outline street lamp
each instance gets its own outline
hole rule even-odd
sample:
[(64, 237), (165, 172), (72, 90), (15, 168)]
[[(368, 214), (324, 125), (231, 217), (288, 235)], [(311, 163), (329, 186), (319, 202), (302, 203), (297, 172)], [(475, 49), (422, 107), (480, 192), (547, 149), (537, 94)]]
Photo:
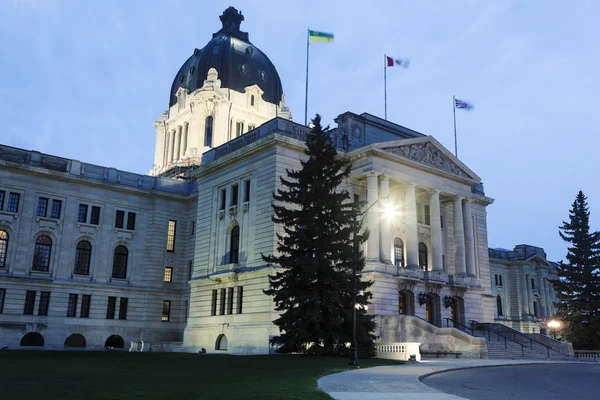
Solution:
[(556, 330), (560, 328), (561, 324), (559, 321), (552, 319), (554, 320), (550, 320), (547, 324), (551, 331), (551, 334), (554, 340), (556, 340)]
[[(364, 211), (362, 213), (353, 215), (353, 261), (352, 265), (353, 269), (352, 282), (353, 306), (353, 324), (352, 339), (350, 351), (350, 360), (348, 365), (351, 366), (359, 367), (357, 354), (356, 323), (356, 311), (357, 307), (356, 298), (357, 293), (356, 290), (356, 269), (357, 247), (357, 228), (358, 224), (362, 223), (369, 210), (382, 199), (388, 199), (388, 197), (379, 198), (374, 202)], [(392, 204), (389, 203), (384, 206), (383, 213), (384, 217), (391, 218), (396, 213), (395, 208)], [(359, 217), (362, 217), (359, 222), (358, 219)]]

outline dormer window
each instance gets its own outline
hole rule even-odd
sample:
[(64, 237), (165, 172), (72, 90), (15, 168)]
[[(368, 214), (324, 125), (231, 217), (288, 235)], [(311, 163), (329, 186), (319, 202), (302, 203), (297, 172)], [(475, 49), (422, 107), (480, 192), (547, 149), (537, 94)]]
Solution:
[(213, 118), (212, 116), (208, 116), (205, 121), (205, 135), (204, 146), (211, 147), (212, 147), (213, 124)]
[(250, 105), (253, 106), (255, 106), (255, 96), (253, 95), (251, 95), (250, 101)]

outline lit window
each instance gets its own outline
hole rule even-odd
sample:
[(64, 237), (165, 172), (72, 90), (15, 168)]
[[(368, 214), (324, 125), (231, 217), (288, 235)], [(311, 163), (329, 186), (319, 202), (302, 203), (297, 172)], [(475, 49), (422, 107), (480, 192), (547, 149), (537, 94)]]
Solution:
[(419, 242), (418, 249), (419, 267), (422, 269), (426, 271), (428, 266), (428, 258), (427, 247), (423, 242)]
[(0, 230), (0, 268), (6, 268), (6, 262), (7, 252), (8, 246), (9, 236), (7, 232), (3, 230)]
[(404, 267), (404, 254), (403, 241), (399, 238), (395, 238), (394, 241), (394, 264), (398, 267)]
[(173, 273), (173, 268), (171, 267), (165, 267), (164, 276), (164, 282), (168, 283), (172, 283)]
[(168, 252), (173, 252), (175, 247), (176, 224), (176, 221), (173, 220), (169, 220), (168, 228), (167, 249)]
[(170, 321), (171, 301), (164, 300), (163, 303), (162, 321), (166, 322)]
[(38, 271), (49, 271), (50, 258), (52, 245), (52, 241), (50, 237), (42, 235), (37, 238), (34, 251), (34, 256), (32, 269)]

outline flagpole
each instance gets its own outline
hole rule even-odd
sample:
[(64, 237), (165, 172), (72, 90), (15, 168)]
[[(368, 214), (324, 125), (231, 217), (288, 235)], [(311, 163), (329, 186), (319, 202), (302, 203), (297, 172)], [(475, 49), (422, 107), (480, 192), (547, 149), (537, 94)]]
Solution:
[(387, 120), (387, 57), (385, 53), (384, 55), (384, 110), (385, 120)]
[(308, 94), (308, 88), (309, 60), (309, 42), (310, 44), (309, 37), (310, 32), (307, 28), (307, 44), (306, 71), (306, 78), (305, 99), (305, 116), (304, 121), (305, 127), (307, 124), (307, 114)]
[(455, 95), (453, 95), (453, 107), (454, 125), (454, 130), (455, 148), (455, 157), (457, 157), (457, 142), (456, 123), (456, 115), (455, 111), (456, 107)]

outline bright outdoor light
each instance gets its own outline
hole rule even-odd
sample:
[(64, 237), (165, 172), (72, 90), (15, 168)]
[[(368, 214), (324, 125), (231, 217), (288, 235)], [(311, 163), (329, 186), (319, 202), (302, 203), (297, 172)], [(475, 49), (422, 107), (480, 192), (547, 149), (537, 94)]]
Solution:
[(397, 212), (396, 207), (393, 203), (389, 202), (383, 207), (383, 214), (384, 218), (389, 219), (391, 219), (396, 216)]
[(547, 324), (549, 328), (554, 329), (558, 329), (560, 326), (561, 325), (559, 321), (555, 320), (550, 320)]

